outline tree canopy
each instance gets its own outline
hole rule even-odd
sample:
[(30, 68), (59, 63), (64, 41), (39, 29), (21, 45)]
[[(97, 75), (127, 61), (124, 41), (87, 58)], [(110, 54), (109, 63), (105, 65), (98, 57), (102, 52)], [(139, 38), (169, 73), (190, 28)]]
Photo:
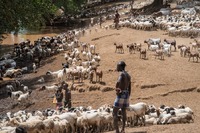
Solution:
[(81, 8), (81, 4), (82, 5), (87, 1), (85, 0), (53, 0), (53, 4), (60, 8), (60, 7), (64, 7), (66, 15), (67, 14), (74, 14), (78, 12)]
[[(79, 10), (81, 6), (81, 5), (86, 0), (0, 0), (0, 35), (4, 34), (5, 33), (9, 33), (13, 31), (17, 33), (19, 30), (24, 28), (29, 29), (34, 29), (39, 28), (44, 25), (45, 25), (46, 22), (51, 20), (52, 19), (54, 14), (58, 9), (59, 8), (63, 7), (66, 15), (69, 14), (73, 14)], [(1, 40), (1, 35), (0, 38)]]
[(46, 19), (50, 18), (50, 14), (51, 15), (55, 12), (56, 8), (56, 6), (52, 4), (51, 0), (1, 0), (0, 3), (0, 34), (12, 32), (10, 31), (14, 31), (17, 32), (21, 29), (26, 28), (31, 29), (41, 27), (39, 26), (44, 25)]

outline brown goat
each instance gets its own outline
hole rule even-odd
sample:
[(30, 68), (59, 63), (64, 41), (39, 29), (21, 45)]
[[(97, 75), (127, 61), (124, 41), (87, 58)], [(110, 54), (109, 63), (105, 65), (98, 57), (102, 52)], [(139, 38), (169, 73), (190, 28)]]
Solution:
[(136, 50), (139, 51), (140, 51), (142, 44), (140, 43), (134, 43), (135, 47)]
[(122, 42), (121, 44), (118, 44), (114, 43), (115, 47), (116, 45), (115, 53), (118, 52), (120, 53), (124, 53), (124, 50)]
[(163, 41), (169, 44), (171, 44), (172, 47), (173, 45), (176, 52), (176, 40), (163, 39), (165, 40)]
[(140, 58), (145, 59), (146, 59), (146, 53), (147, 55), (146, 49), (142, 50), (140, 47)]
[(129, 53), (132, 54), (134, 52), (135, 55), (135, 46), (132, 42), (132, 44), (128, 44), (127, 47), (129, 49)]
[(159, 56), (161, 60), (164, 60), (164, 54), (163, 50), (156, 50), (155, 59), (158, 57), (159, 59)]
[(193, 63), (194, 61), (194, 57), (196, 57), (196, 62), (198, 62), (198, 58), (200, 58), (199, 55), (199, 53), (197, 52), (190, 52), (189, 50), (189, 60), (187, 61), (190, 61), (191, 56), (193, 59)]
[(77, 76), (78, 78), (78, 82), (82, 82), (83, 81), (82, 74), (80, 71), (71, 71), (70, 74), (72, 78), (72, 83), (74, 83), (74, 80)]
[(190, 47), (188, 47), (184, 45), (181, 46), (181, 44), (178, 48), (180, 49), (180, 55), (184, 57), (186, 56), (186, 54), (190, 52)]
[(93, 70), (89, 72), (89, 83), (93, 83), (94, 71), (95, 70)]
[(98, 70), (95, 66), (94, 70), (96, 75), (96, 82), (100, 82), (98, 83), (102, 82), (103, 73), (102, 70)]

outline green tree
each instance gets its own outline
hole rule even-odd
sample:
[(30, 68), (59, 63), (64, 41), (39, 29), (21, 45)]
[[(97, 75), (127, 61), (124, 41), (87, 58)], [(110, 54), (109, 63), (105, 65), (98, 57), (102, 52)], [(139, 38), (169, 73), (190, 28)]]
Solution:
[(6, 33), (10, 33), (8, 32), (14, 31), (17, 33), (19, 30), (24, 28), (31, 29), (39, 28), (41, 26), (45, 24), (46, 20), (50, 18), (50, 17), (56, 10), (56, 6), (53, 5), (51, 0), (0, 0), (0, 35)]
[(0, 0), (0, 43), (2, 39), (3, 39), (2, 34), (9, 33), (13, 30), (16, 34), (20, 30), (25, 28), (26, 29), (37, 29), (44, 25), (45, 25), (46, 22), (50, 22), (54, 18), (54, 14), (58, 9), (59, 8), (64, 7), (65, 15), (74, 14), (80, 11), (81, 7), (81, 5), (87, 0)]
[(65, 11), (65, 13), (66, 15), (73, 14), (71, 15), (75, 14), (81, 10), (81, 6), (88, 0), (53, 0), (53, 4), (54, 4), (58, 7), (60, 7), (58, 8), (64, 7)]

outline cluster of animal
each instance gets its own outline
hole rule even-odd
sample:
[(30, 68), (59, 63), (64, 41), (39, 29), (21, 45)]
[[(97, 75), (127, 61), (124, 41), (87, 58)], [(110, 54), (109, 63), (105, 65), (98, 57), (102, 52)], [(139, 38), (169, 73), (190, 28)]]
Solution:
[[(82, 34), (83, 36), (86, 31), (85, 29), (81, 30), (75, 30), (52, 37), (48, 37), (48, 36), (37, 39), (39, 40), (34, 41), (34, 44), (31, 44), (29, 40), (22, 42), (19, 44), (15, 44), (14, 50), (12, 54), (12, 56), (16, 57), (21, 60), (24, 61), (29, 61), (34, 63), (28, 63), (33, 65), (29, 66), (22, 66), (24, 67), (19, 68), (19, 66), (16, 68), (12, 68), (1, 71), (4, 78), (5, 77), (13, 77), (13, 75), (20, 75), (24, 74), (24, 71), (27, 71), (30, 66), (32, 70), (32, 72), (37, 72), (37, 70), (36, 70), (40, 65), (40, 61), (58, 53), (64, 53), (64, 57), (66, 61), (67, 62), (63, 63), (66, 67), (58, 71), (54, 72), (49, 71), (48, 70), (47, 75), (54, 75), (59, 78), (58, 79), (59, 81), (63, 80), (64, 74), (69, 79), (73, 79), (73, 83), (75, 77), (78, 77), (80, 82), (82, 82), (84, 78), (89, 78), (91, 83), (93, 82), (93, 77), (95, 72), (97, 78), (96, 82), (101, 82), (103, 74), (101, 70), (97, 69), (99, 65), (101, 58), (97, 52), (96, 54), (96, 46), (87, 43), (79, 42), (78, 39)], [(78, 47), (81, 47), (82, 49), (78, 49)], [(23, 65), (27, 64), (23, 63)]]
[[(172, 9), (160, 11), (161, 13), (154, 13), (151, 15), (146, 15), (128, 16), (124, 17), (126, 18), (121, 18), (119, 23), (119, 27), (127, 27), (139, 30), (148, 30), (146, 31), (160, 29), (166, 31), (169, 35), (170, 36), (192, 37), (196, 37), (200, 36), (199, 31), (200, 25), (199, 27), (200, 21), (198, 11), (194, 8), (185, 8), (187, 9), (182, 8), (184, 9), (172, 10)], [(114, 24), (110, 24), (105, 27), (114, 28)], [(164, 13), (165, 11), (169, 12), (168, 14)], [(126, 13), (122, 12), (121, 15)]]
[[(156, 52), (154, 53), (156, 59), (157, 57), (164, 60), (164, 57), (165, 55), (169, 57), (171, 56), (172, 48), (171, 49), (172, 45), (174, 47), (174, 51), (176, 51), (178, 46), (178, 49), (180, 49), (180, 54), (183, 58), (184, 57), (187, 55), (189, 58), (188, 62), (189, 60), (190, 62), (190, 58), (193, 58), (193, 62), (194, 62), (194, 58), (196, 58), (197, 63), (198, 61), (200, 49), (200, 40), (198, 39), (194, 39), (194, 41), (189, 43), (192, 46), (180, 45), (177, 46), (176, 41), (175, 39), (164, 39), (162, 43), (160, 38), (151, 38), (144, 40), (144, 43), (147, 44), (147, 48), (148, 47), (146, 51), (146, 48), (142, 48), (142, 43), (132, 43), (127, 45), (128, 50), (130, 54), (135, 53), (135, 51), (139, 51), (140, 54), (140, 58), (145, 59), (147, 58), (147, 54), (147, 50), (152, 51)], [(114, 43), (115, 47), (115, 53), (119, 53), (123, 54), (124, 52), (124, 47), (122, 43), (116, 44), (118, 43)]]
[(80, 49), (76, 48), (72, 48), (66, 51), (66, 53), (64, 50), (64, 56), (63, 58), (67, 61), (62, 65), (65, 66), (61, 69), (57, 71), (51, 72), (53, 71), (48, 71), (47, 70), (46, 75), (52, 75), (52, 76), (57, 78), (59, 83), (67, 79), (67, 80), (72, 79), (73, 84), (76, 77), (78, 80), (78, 82), (83, 82), (84, 79), (89, 79), (89, 82), (92, 83), (94, 82), (93, 77), (94, 79), (94, 73), (96, 76), (96, 82), (102, 83), (103, 72), (98, 67), (101, 60), (100, 54), (96, 53), (96, 46), (88, 43), (85, 43), (81, 42), (80, 45), (81, 48)]
[(9, 84), (8, 83), (5, 87), (6, 92), (7, 90), (7, 95), (14, 101), (12, 102), (18, 101), (16, 102), (22, 105), (26, 105), (24, 104), (30, 103), (30, 96), (32, 92), (33, 91), (29, 89), (29, 87), (23, 84), (18, 80), (14, 80), (14, 81)]
[[(21, 127), (28, 132), (33, 133), (38, 133), (36, 132), (45, 133), (53, 133), (57, 132), (64, 133), (64, 132), (68, 133), (73, 132), (71, 133), (80, 132), (99, 132), (110, 131), (114, 130), (113, 123), (113, 116), (112, 112), (113, 110), (112, 106), (106, 104), (94, 110), (91, 106), (85, 107), (80, 106), (78, 107), (68, 109), (66, 108), (60, 108), (59, 110), (47, 109), (43, 111), (38, 110), (31, 113), (21, 110), (15, 113), (8, 112), (5, 116), (1, 117), (0, 125), (1, 125), (0, 132), (14, 132), (17, 127)], [(194, 112), (188, 107), (180, 105), (176, 108), (163, 105), (157, 108), (153, 105), (149, 105), (144, 102), (140, 102), (135, 104), (131, 104), (127, 110), (127, 119), (126, 126), (148, 125), (159, 124), (168, 124), (187, 123), (194, 122), (193, 115), (194, 117)], [(120, 110), (118, 115), (119, 121), (119, 125), (123, 124), (122, 123), (121, 116)]]

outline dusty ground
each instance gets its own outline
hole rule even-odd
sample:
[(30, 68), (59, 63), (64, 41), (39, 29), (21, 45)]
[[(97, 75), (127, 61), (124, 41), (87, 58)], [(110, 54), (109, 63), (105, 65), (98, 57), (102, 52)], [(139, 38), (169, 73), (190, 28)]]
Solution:
[[(165, 60), (155, 59), (153, 52), (147, 50), (147, 59), (145, 60), (139, 58), (139, 53), (129, 54), (126, 45), (133, 42), (142, 43), (142, 48), (147, 48), (145, 44), (143, 43), (145, 39), (152, 38), (172, 38), (167, 36), (164, 31), (141, 31), (125, 28), (121, 28), (120, 30), (108, 29), (110, 30), (100, 29), (95, 33), (95, 29), (97, 26), (92, 28), (91, 34), (87, 33), (85, 36), (80, 38), (80, 41), (95, 44), (97, 48), (96, 51), (100, 54), (101, 58), (100, 67), (103, 71), (103, 81), (106, 85), (94, 84), (102, 87), (107, 86), (114, 87), (118, 76), (117, 72), (108, 70), (115, 70), (117, 61), (124, 60), (127, 65), (126, 69), (132, 77), (132, 93), (130, 102), (133, 104), (142, 101), (149, 104), (153, 104), (158, 107), (162, 104), (175, 107), (180, 104), (183, 104), (193, 109), (195, 116), (195, 122), (188, 124), (164, 125), (157, 125), (141, 127), (126, 128), (127, 133), (169, 133), (195, 133), (199, 132), (200, 124), (200, 106), (199, 93), (197, 91), (200, 84), (200, 63), (188, 62), (188, 58), (181, 57), (178, 48), (176, 52), (174, 52), (172, 47), (172, 57), (165, 57)], [(49, 70), (57, 70), (61, 68), (61, 63), (64, 62), (63, 53), (56, 56), (43, 62), (41, 67), (38, 69), (38, 73), (28, 74), (21, 78), (26, 85), (30, 86), (34, 90), (31, 97), (34, 104), (26, 108), (27, 111), (40, 110), (48, 108), (55, 108), (55, 106), (52, 102), (52, 97), (53, 93), (35, 90), (43, 84), (37, 84), (36, 81), (40, 76), (44, 76), (46, 81), (50, 79), (43, 75)], [(99, 90), (95, 91), (88, 91), (81, 93), (72, 90), (72, 106), (91, 106), (96, 108), (104, 104), (110, 104), (112, 105), (115, 98), (115, 91), (103, 92)], [(14, 112), (20, 109), (25, 109), (24, 107), (19, 106), (11, 108), (14, 103), (12, 102), (10, 98), (0, 98), (0, 113), (2, 114), (8, 111)], [(115, 49), (114, 42), (120, 42), (124, 44), (125, 50), (125, 54), (119, 54), (115, 53)], [(178, 44), (184, 44), (188, 45), (193, 40), (189, 38), (175, 38)], [(32, 36), (27, 35), (26, 38), (30, 37), (31, 41), (37, 39), (38, 35)], [(88, 86), (88, 80), (85, 80), (83, 86)], [(51, 81), (46, 84), (50, 84), (56, 81)], [(9, 39), (5, 41), (9, 41)]]

